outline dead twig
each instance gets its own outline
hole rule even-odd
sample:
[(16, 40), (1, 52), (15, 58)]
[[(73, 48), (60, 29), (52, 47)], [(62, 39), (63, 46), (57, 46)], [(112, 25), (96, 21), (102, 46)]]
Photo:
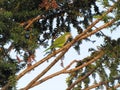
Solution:
[(21, 26), (26, 28), (23, 29), (28, 30), (31, 25), (35, 22), (41, 19), (45, 18), (45, 16), (43, 15), (38, 15), (38, 16), (25, 22), (20, 23), (20, 27)]
[(92, 70), (87, 73), (87, 74), (82, 77), (77, 79), (74, 83), (69, 86), (66, 90), (70, 90), (77, 84), (92, 74), (96, 69), (92, 69)]

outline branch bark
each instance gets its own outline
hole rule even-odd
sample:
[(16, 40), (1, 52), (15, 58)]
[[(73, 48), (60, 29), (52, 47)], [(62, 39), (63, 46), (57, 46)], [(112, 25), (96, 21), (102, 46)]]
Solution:
[[(84, 90), (90, 90), (97, 87), (101, 85), (106, 85), (104, 84), (108, 83), (108, 81), (102, 81), (100, 82), (90, 86), (87, 88), (81, 89)], [(116, 84), (118, 85), (113, 86), (113, 88), (110, 88), (107, 90), (113, 90), (114, 87), (115, 90), (116, 90), (116, 88), (120, 87), (120, 84)]]
[(65, 90), (70, 90), (77, 84), (86, 78), (93, 73), (96, 69), (94, 69), (89, 72), (84, 76), (78, 79)]
[(70, 66), (76, 62), (80, 62), (76, 60), (73, 60), (70, 64), (63, 69), (59, 71), (47, 76), (36, 82), (31, 86), (31, 88), (40, 84), (52, 78), (61, 74), (65, 74), (66, 70), (70, 68)]
[(39, 79), (52, 68), (64, 55), (67, 51), (69, 49), (66, 49), (62, 52), (61, 53), (50, 65), (46, 68), (35, 78), (24, 88), (20, 90), (27, 90)]
[(45, 16), (43, 15), (38, 15), (38, 16), (25, 22), (19, 24), (21, 25), (19, 26), (26, 27), (23, 29), (28, 30), (33, 23), (41, 19), (45, 18)]
[(75, 60), (72, 62), (67, 66), (66, 65), (66, 69), (65, 67), (64, 69), (50, 75), (45, 77), (46, 78), (44, 78), (40, 80), (35, 82), (31, 87), (31, 88), (44, 82), (47, 80), (52, 78), (61, 74), (64, 74), (74, 72), (78, 70), (87, 66), (93, 62), (99, 59), (99, 57), (100, 59), (103, 54), (103, 52), (101, 50), (99, 54), (98, 52), (98, 55), (94, 58), (90, 60), (90, 61), (83, 64), (84, 65), (78, 66), (81, 68), (74, 69), (76, 68), (68, 70), (73, 63), (76, 62), (80, 62)]

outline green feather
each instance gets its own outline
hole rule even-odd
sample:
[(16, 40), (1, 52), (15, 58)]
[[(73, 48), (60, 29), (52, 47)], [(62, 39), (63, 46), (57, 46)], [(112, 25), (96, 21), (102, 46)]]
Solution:
[(51, 46), (44, 51), (44, 52), (49, 50), (50, 49), (56, 48), (60, 48), (65, 45), (65, 44), (70, 37), (71, 37), (71, 33), (70, 32), (66, 32), (66, 33), (56, 39), (55, 40)]

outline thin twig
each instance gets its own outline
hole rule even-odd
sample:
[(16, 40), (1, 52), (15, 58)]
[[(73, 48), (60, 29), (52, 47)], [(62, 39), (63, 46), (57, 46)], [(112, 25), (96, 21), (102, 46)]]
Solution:
[(20, 26), (26, 27), (23, 29), (27, 30), (28, 30), (28, 29), (32, 24), (38, 20), (45, 18), (45, 16), (43, 15), (38, 15), (38, 16), (25, 22), (21, 23), (20, 22)]
[(97, 87), (101, 85), (103, 85), (108, 82), (105, 81), (103, 82), (104, 81), (97, 83), (88, 87), (89, 88), (82, 89), (85, 90), (90, 90)]
[[(87, 88), (81, 89), (84, 90), (90, 90), (97, 87), (101, 85), (104, 85), (110, 81), (102, 81), (100, 82), (90, 86)], [(120, 87), (120, 84), (116, 84), (118, 85), (113, 86), (113, 88), (109, 88), (108, 90), (114, 90), (112, 89), (116, 90), (116, 88)]]
[(100, 51), (100, 53), (92, 59), (89, 61), (85, 63), (80, 66), (77, 67), (73, 69), (71, 69), (65, 72), (68, 73), (73, 72), (78, 70), (89, 65), (90, 64), (94, 62), (100, 58), (104, 55), (104, 52), (102, 51)]
[(77, 84), (88, 77), (90, 75), (96, 70), (96, 69), (97, 68), (93, 69), (85, 75), (82, 77), (77, 79), (74, 83), (69, 86), (66, 90), (70, 90)]

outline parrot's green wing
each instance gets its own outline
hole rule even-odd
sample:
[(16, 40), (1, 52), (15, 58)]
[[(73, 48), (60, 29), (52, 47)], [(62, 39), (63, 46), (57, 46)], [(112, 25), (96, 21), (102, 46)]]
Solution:
[(61, 36), (54, 41), (53, 44), (54, 47), (61, 47), (65, 44), (66, 40), (65, 39), (65, 35), (63, 35)]
[(64, 47), (64, 45), (68, 39), (70, 36), (71, 38), (71, 36), (70, 32), (67, 32), (55, 40), (51, 46), (44, 51), (44, 52), (50, 49), (57, 48), (61, 48), (63, 45)]

